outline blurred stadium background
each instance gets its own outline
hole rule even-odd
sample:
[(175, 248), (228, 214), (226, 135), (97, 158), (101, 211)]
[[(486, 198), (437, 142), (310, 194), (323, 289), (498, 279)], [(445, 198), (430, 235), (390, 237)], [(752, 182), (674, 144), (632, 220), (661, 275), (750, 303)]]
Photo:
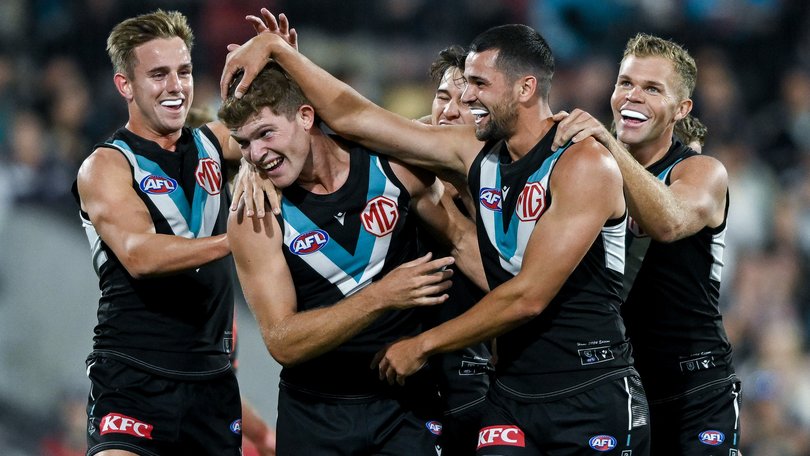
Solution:
[[(253, 33), (243, 17), (265, 5), (275, 12), (286, 12), (299, 32), (302, 52), (374, 100), (403, 115), (417, 117), (428, 113), (434, 87), (426, 72), (436, 53), (449, 44), (467, 44), (477, 33), (492, 25), (515, 22), (530, 24), (548, 39), (558, 63), (550, 102), (554, 110), (582, 107), (609, 122), (608, 101), (625, 40), (639, 31), (655, 33), (684, 44), (697, 59), (699, 70), (695, 112), (710, 129), (705, 150), (725, 163), (731, 178), (731, 205), (722, 294), (726, 328), (734, 345), (736, 366), (743, 380), (743, 453), (747, 456), (810, 455), (810, 273), (810, 3), (803, 0), (490, 0), (264, 0), (224, 1), (216, 0), (3, 0), (0, 4), (0, 284), (0, 455), (83, 455), (85, 425), (83, 406), (88, 387), (83, 364), (90, 347), (98, 294), (87, 245), (69, 191), (79, 165), (94, 145), (126, 121), (125, 105), (113, 88), (111, 66), (104, 50), (107, 33), (118, 20), (158, 8), (184, 11), (195, 29), (195, 106), (216, 109), (218, 102), (218, 82), (228, 43), (245, 41)], [(271, 423), (275, 418), (278, 366), (265, 351), (249, 310), (240, 299), (240, 380), (243, 392)]]

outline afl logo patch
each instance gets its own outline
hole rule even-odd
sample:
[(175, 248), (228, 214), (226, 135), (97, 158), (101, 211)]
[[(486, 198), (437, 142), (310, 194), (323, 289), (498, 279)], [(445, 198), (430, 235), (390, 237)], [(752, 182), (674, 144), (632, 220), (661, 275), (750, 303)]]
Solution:
[(205, 158), (199, 161), (197, 168), (195, 172), (195, 177), (198, 184), (201, 187), (210, 195), (217, 195), (221, 192), (222, 184), (222, 176), (220, 166), (218, 162), (210, 158)]
[(242, 421), (241, 419), (237, 419), (230, 424), (230, 429), (234, 434), (241, 435), (242, 431)]
[(479, 193), (479, 198), (481, 205), (485, 208), (493, 211), (500, 212), (502, 208), (502, 194), (499, 189), (491, 188), (482, 188)]
[(437, 421), (433, 420), (425, 423), (426, 427), (432, 434), (437, 435), (441, 435), (443, 427), (441, 423)]
[(716, 446), (722, 444), (726, 438), (722, 432), (715, 430), (707, 430), (699, 433), (699, 438), (700, 442), (707, 445)]
[(613, 437), (609, 435), (597, 435), (589, 439), (589, 446), (597, 451), (604, 452), (610, 451), (615, 448), (617, 444), (617, 440)]
[(299, 235), (289, 244), (289, 248), (292, 253), (296, 255), (306, 255), (316, 252), (328, 243), (329, 239), (329, 235), (324, 230), (313, 230)]
[(176, 180), (166, 177), (154, 175), (149, 175), (140, 181), (139, 186), (142, 191), (149, 194), (169, 194), (176, 190), (178, 186)]
[(361, 215), (361, 221), (366, 231), (378, 237), (382, 237), (392, 232), (399, 218), (399, 211), (395, 202), (388, 198), (383, 196), (379, 196), (368, 201)]

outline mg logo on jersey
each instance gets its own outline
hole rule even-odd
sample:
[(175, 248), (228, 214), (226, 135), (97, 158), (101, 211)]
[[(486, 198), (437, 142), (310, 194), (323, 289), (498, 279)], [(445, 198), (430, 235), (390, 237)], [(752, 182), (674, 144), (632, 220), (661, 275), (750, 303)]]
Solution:
[(139, 186), (142, 191), (149, 194), (167, 194), (171, 193), (177, 189), (177, 181), (171, 178), (154, 175), (149, 175), (140, 181)]
[(516, 209), (516, 213), (521, 221), (537, 221), (542, 214), (545, 208), (545, 190), (539, 182), (532, 182), (526, 184), (518, 197)]
[(699, 433), (699, 438), (700, 442), (707, 445), (716, 446), (722, 444), (726, 438), (722, 432), (715, 430), (707, 430)]
[(489, 446), (508, 446), (525, 447), (525, 436), (522, 430), (516, 426), (508, 425), (501, 425), (497, 426), (491, 426), (483, 428), (479, 431), (478, 445), (477, 446), (478, 449)]
[(610, 451), (615, 448), (617, 444), (617, 440), (613, 437), (609, 435), (597, 435), (589, 439), (589, 446), (597, 451), (604, 452)]
[(425, 423), (426, 427), (432, 434), (437, 435), (441, 435), (443, 427), (441, 423), (437, 421), (433, 420)]
[(217, 195), (221, 192), (222, 184), (222, 178), (221, 169), (219, 163), (213, 159), (209, 158), (205, 158), (199, 161), (195, 174), (197, 183), (210, 195)]
[(500, 212), (502, 209), (502, 194), (499, 189), (491, 188), (482, 188), (479, 193), (479, 198), (482, 205), (486, 208), (490, 210)]
[(634, 237), (638, 238), (645, 237), (649, 237), (644, 231), (632, 217), (628, 215), (627, 222), (627, 229)]
[(384, 196), (379, 196), (368, 201), (361, 215), (361, 220), (364, 227), (368, 232), (378, 237), (382, 237), (392, 232), (399, 218), (399, 212), (396, 203)]
[(110, 433), (117, 433), (126, 434), (141, 438), (152, 439), (151, 433), (153, 429), (153, 425), (141, 422), (133, 418), (116, 413), (111, 413), (101, 418), (100, 427), (100, 434), (103, 435)]
[(299, 256), (313, 253), (319, 250), (329, 242), (329, 236), (324, 230), (314, 230), (299, 235), (289, 244), (289, 248), (292, 253)]

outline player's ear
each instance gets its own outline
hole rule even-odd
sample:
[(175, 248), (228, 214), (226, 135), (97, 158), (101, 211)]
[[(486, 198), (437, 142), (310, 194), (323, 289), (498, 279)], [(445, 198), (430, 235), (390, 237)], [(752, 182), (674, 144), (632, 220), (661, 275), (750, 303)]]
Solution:
[(129, 79), (124, 74), (120, 73), (116, 73), (114, 76), (114, 84), (121, 96), (125, 98), (125, 100), (129, 102), (133, 99), (132, 86)]
[(684, 118), (691, 112), (693, 105), (693, 100), (687, 98), (680, 101), (678, 105), (674, 120), (677, 122), (678, 121)]
[(529, 75), (527, 75), (517, 81), (517, 88), (518, 96), (520, 101), (525, 101), (530, 99), (537, 92), (538, 88), (538, 81), (536, 77)]
[(302, 123), (303, 128), (308, 131), (313, 125), (315, 121), (315, 113), (314, 108), (310, 105), (304, 104), (299, 107), (296, 116)]

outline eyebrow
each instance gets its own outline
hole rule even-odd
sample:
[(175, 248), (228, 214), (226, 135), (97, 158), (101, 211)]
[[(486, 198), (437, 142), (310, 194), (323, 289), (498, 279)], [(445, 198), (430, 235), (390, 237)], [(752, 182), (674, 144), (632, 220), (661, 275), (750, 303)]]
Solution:
[[(164, 65), (162, 66), (155, 67), (146, 71), (147, 74), (151, 74), (161, 72), (165, 72), (167, 73), (171, 71), (171, 67)], [(179, 66), (178, 70), (192, 69), (193, 65), (189, 62)]]
[(658, 81), (646, 79), (638, 81), (624, 74), (619, 74), (617, 78), (618, 81), (630, 81), (646, 85), (658, 86), (659, 87), (664, 87), (665, 83)]
[(236, 130), (232, 129), (231, 132), (231, 137), (238, 142), (239, 141), (246, 141), (251, 140), (257, 138), (260, 134), (260, 132), (266, 129), (273, 129), (276, 127), (271, 123), (261, 123), (249, 132), (249, 134), (244, 137), (236, 134)]

